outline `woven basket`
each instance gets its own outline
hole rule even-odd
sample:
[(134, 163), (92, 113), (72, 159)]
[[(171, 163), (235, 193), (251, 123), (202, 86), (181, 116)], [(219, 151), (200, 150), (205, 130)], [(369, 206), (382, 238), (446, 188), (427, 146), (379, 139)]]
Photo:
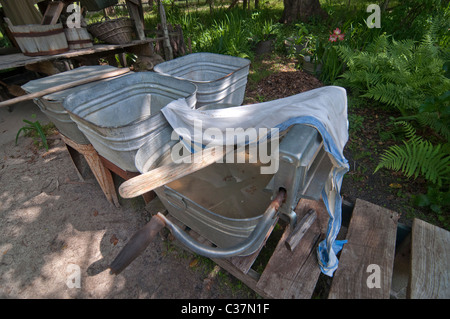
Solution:
[(89, 32), (95, 37), (104, 42), (111, 44), (124, 44), (132, 42), (132, 35), (134, 30), (133, 25), (131, 19), (125, 18), (119, 18), (117, 19), (109, 20), (92, 24), (87, 27)]

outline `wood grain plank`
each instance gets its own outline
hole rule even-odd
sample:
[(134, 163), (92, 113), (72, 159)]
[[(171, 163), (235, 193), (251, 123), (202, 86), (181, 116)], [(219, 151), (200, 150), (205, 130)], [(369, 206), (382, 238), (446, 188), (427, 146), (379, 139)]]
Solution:
[(348, 243), (344, 245), (339, 262), (339, 266), (335, 273), (328, 298), (333, 299), (374, 299), (389, 298), (392, 278), (394, 257), (395, 257), (395, 245), (398, 217), (397, 213), (362, 200), (357, 199), (352, 215), (347, 235)]
[(412, 229), (411, 272), (410, 285), (408, 291), (409, 298), (416, 299), (445, 299), (450, 298), (450, 232), (419, 219), (414, 219)]

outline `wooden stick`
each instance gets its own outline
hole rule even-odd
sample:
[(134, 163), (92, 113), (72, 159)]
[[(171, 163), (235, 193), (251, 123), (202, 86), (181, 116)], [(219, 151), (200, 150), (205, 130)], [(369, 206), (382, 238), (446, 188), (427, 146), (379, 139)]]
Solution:
[(111, 274), (118, 274), (124, 269), (143, 252), (156, 236), (165, 226), (165, 222), (157, 215), (152, 217), (149, 223), (148, 223), (136, 233), (132, 237), (129, 241), (120, 252), (110, 266)]
[(0, 103), (0, 107), (8, 106), (14, 104), (24, 101), (29, 100), (47, 95), (53, 93), (71, 88), (77, 86), (104, 79), (121, 75), (131, 71), (129, 68), (119, 68), (119, 69), (106, 73), (67, 83), (59, 85), (37, 92), (30, 94), (25, 95), (4, 101)]
[(296, 226), (292, 233), (289, 235), (285, 242), (287, 248), (291, 251), (293, 251), (305, 234), (309, 229), (316, 219), (317, 215), (315, 211), (316, 210), (310, 209), (303, 217)]
[[(191, 163), (172, 163), (157, 168), (145, 173), (132, 178), (126, 181), (120, 185), (119, 190), (120, 195), (124, 198), (130, 198), (138, 196), (162, 186), (178, 179), (201, 169), (210, 165), (227, 155), (225, 152), (217, 151), (212, 152), (213, 148), (207, 151), (203, 149), (201, 159), (196, 158), (196, 154), (190, 157)], [(234, 149), (229, 151), (229, 152), (234, 151)]]

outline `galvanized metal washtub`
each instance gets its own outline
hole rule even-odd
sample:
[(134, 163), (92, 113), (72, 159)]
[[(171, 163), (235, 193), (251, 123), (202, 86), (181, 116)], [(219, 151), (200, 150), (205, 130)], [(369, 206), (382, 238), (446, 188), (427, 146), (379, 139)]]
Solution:
[[(272, 193), (264, 189), (269, 183), (273, 176), (269, 174), (264, 175), (260, 174), (260, 163), (250, 164), (247, 157), (246, 163), (215, 163), (187, 176), (181, 178), (171, 183), (155, 189), (156, 194), (171, 215), (222, 249), (228, 249), (241, 244), (247, 240), (258, 225), (264, 218), (264, 213), (271, 202)], [(172, 146), (179, 141), (171, 139), (172, 127), (167, 123), (161, 131), (152, 133), (148, 140), (138, 151), (135, 158), (136, 167), (142, 173), (170, 163)], [(249, 255), (258, 249), (265, 238), (264, 233), (277, 221), (274, 219), (268, 222), (261, 223), (258, 237), (243, 251), (238, 255)], [(226, 104), (204, 106), (200, 109), (215, 109), (233, 106)], [(190, 154), (186, 149), (183, 154)]]
[(158, 73), (168, 75), (176, 78), (188, 80), (197, 85), (198, 89), (197, 96), (197, 107), (212, 104), (220, 104), (224, 103), (236, 105), (241, 105), (244, 99), (245, 91), (250, 64), (248, 59), (219, 54), (202, 52), (191, 54), (158, 64), (154, 67), (154, 71)]
[[(71, 119), (69, 114), (63, 106), (64, 99), (69, 95), (75, 92), (78, 92), (91, 87), (100, 82), (94, 82), (46, 95), (40, 98), (33, 99), (34, 103), (38, 105), (41, 111), (52, 121), (59, 131), (62, 134), (79, 144), (91, 144), (86, 137), (79, 129), (76, 123)], [(111, 66), (85, 66), (39, 79), (30, 81), (21, 87), (28, 93), (35, 93), (58, 85), (75, 81), (98, 75), (107, 73), (118, 68)], [(108, 81), (109, 79), (102, 81)]]
[(176, 99), (185, 98), (191, 108), (195, 108), (197, 87), (188, 81), (174, 78), (152, 72), (138, 72), (125, 75), (119, 78), (111, 80), (81, 92), (73, 93), (65, 99), (63, 106), (69, 112), (70, 116), (98, 152), (102, 156), (125, 171), (136, 172), (135, 159), (136, 152), (147, 140), (150, 134), (158, 132), (166, 126), (167, 122), (160, 110), (166, 105)]

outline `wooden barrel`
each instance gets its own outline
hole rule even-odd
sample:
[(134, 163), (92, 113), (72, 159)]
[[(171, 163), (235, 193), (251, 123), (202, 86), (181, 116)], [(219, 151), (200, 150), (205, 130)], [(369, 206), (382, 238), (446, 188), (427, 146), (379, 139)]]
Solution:
[(93, 47), (92, 37), (89, 33), (86, 28), (65, 28), (64, 31), (68, 44), (70, 50), (73, 50), (86, 48)]
[(51, 55), (62, 53), (68, 51), (69, 49), (65, 34), (61, 23), (53, 25), (40, 25), (34, 24), (28, 25), (10, 26), (11, 32), (24, 55), (30, 56)]

